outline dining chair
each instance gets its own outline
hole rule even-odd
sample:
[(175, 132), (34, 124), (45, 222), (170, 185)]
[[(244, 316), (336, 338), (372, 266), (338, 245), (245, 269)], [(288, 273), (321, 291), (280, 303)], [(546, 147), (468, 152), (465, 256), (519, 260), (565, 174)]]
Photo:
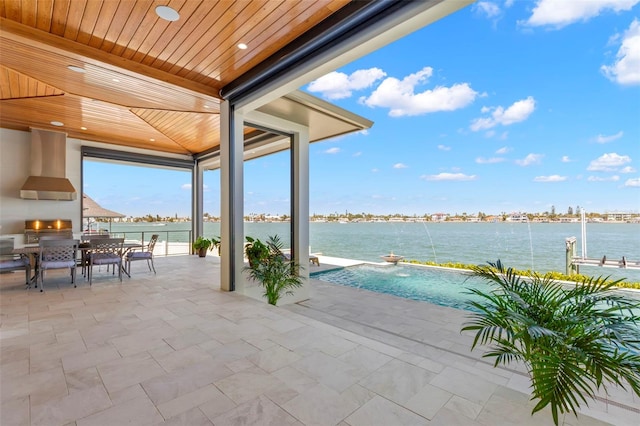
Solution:
[(31, 282), (31, 263), (29, 257), (26, 255), (21, 255), (17, 256), (12, 253), (14, 246), (14, 241), (12, 237), (11, 239), (4, 239), (0, 240), (0, 272), (10, 272), (14, 271), (25, 270), (26, 280), (26, 285), (29, 286)]
[[(82, 234), (81, 240), (83, 244), (89, 244), (92, 240), (103, 239), (113, 238), (108, 234)], [(80, 261), (82, 269), (82, 273), (85, 278), (87, 275), (87, 268), (89, 264), (89, 250), (82, 250)]]
[(88, 273), (90, 285), (92, 284), (93, 270), (93, 266), (109, 265), (113, 265), (113, 275), (117, 267), (119, 280), (122, 281), (122, 254), (124, 238), (101, 238), (97, 239), (91, 239), (88, 251), (89, 262), (88, 269)]
[(154, 275), (156, 272), (153, 262), (153, 251), (156, 243), (159, 237), (159, 234), (153, 234), (148, 244), (143, 246), (140, 248), (133, 248), (127, 252), (125, 262), (126, 260), (126, 266), (127, 272), (130, 276), (131, 270), (131, 262), (139, 260), (146, 260), (150, 271), (153, 269)]
[(44, 283), (45, 271), (52, 269), (58, 269), (69, 268), (71, 275), (71, 282), (77, 287), (75, 280), (76, 276), (77, 257), (77, 253), (79, 241), (74, 239), (41, 239), (39, 242), (38, 270), (40, 275), (40, 291), (44, 291)]

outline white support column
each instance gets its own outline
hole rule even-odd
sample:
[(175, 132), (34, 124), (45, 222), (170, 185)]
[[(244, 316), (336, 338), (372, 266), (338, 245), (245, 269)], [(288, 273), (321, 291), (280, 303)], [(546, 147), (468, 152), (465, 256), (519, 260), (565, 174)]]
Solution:
[(200, 235), (202, 235), (204, 229), (203, 220), (203, 170), (197, 162), (192, 171), (192, 236), (194, 240)]
[(243, 260), (243, 167), (243, 159), (244, 143), (243, 128), (244, 120), (242, 114), (231, 109), (228, 101), (221, 102), (220, 121), (221, 142), (220, 146), (221, 200), (221, 290), (244, 292), (244, 286), (242, 278)]
[(309, 272), (310, 265), (309, 258), (309, 136), (308, 127), (294, 133), (292, 140), (292, 189), (292, 247), (294, 251), (294, 260), (301, 266), (300, 274), (303, 279), (303, 286), (295, 291), (291, 299), (287, 298), (286, 302), (295, 303), (310, 298)]

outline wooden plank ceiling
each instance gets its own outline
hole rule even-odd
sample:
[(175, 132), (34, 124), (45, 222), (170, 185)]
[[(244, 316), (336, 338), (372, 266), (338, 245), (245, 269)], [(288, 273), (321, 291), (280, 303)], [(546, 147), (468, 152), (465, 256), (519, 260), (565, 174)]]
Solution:
[[(195, 154), (214, 149), (219, 145), (219, 90), (347, 4), (346, 0), (0, 0), (0, 126), (20, 130), (34, 127), (68, 132), (69, 137), (178, 154)], [(181, 17), (172, 22), (159, 18), (155, 11), (157, 6), (171, 6)], [(63, 127), (52, 126), (51, 121), (63, 122)], [(239, 43), (247, 44), (247, 49), (239, 49)], [(81, 72), (73, 71), (70, 66), (79, 68)]]

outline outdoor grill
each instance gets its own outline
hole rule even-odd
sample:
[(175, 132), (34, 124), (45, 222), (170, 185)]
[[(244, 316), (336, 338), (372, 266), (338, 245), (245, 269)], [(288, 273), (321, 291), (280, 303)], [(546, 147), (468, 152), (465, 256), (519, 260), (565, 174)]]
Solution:
[(41, 236), (48, 235), (61, 235), (72, 239), (72, 220), (65, 220), (57, 219), (55, 220), (25, 220), (25, 239), (27, 244), (31, 244), (38, 243)]

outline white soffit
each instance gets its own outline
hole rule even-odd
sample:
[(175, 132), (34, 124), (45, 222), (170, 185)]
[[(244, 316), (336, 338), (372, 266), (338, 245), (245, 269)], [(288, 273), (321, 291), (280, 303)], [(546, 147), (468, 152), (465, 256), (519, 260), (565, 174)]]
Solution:
[(374, 125), (372, 121), (304, 92), (298, 90), (268, 103), (257, 109), (259, 112), (293, 122), (309, 128), (309, 136), (310, 142), (316, 142), (342, 135), (370, 128)]

